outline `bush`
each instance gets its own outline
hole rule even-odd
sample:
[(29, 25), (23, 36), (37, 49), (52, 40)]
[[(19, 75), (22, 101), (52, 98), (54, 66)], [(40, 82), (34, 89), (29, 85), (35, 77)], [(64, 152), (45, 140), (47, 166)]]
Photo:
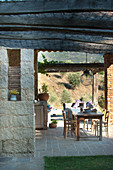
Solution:
[(60, 74), (62, 77), (67, 74), (65, 73), (67, 72), (60, 72)]
[(79, 73), (75, 73), (73, 74), (69, 74), (67, 78), (69, 82), (71, 85), (72, 89), (76, 88), (75, 87), (80, 85), (80, 74)]
[(49, 102), (52, 103), (56, 102), (57, 97), (54, 93), (50, 93), (49, 96)]
[(99, 97), (98, 102), (99, 106), (103, 109), (105, 108), (105, 98), (103, 94)]
[(104, 75), (104, 71), (100, 71), (102, 72), (99, 72), (99, 75)]
[(61, 101), (62, 105), (64, 103), (71, 103), (72, 102), (69, 92), (65, 90), (64, 89), (61, 97)]
[(88, 93), (84, 93), (82, 97), (81, 96), (82, 100), (82, 101), (87, 102), (92, 100), (92, 95)]

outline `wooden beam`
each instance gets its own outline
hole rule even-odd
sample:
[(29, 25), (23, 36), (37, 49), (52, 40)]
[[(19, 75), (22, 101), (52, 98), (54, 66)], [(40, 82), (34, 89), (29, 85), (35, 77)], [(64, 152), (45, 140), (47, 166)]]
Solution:
[(99, 10), (108, 11), (113, 10), (113, 4), (112, 0), (103, 0), (99, 1), (91, 0), (78, 1), (72, 0), (59, 0), (61, 1), (55, 0), (48, 0), (50, 1), (44, 0), (34, 0), (30, 1), (24, 1), (18, 2), (20, 1), (10, 2), (1, 2), (0, 5), (0, 14), (11, 14), (30, 13), (53, 12), (58, 11), (56, 12), (65, 11), (85, 11), (94, 11)]
[[(98, 106), (98, 73), (94, 73), (93, 78), (92, 91), (92, 101), (94, 105), (95, 108), (99, 107)], [(104, 68), (103, 66), (103, 70), (104, 72)]]
[(0, 31), (0, 39), (11, 39), (16, 40), (14, 39), (21, 40), (42, 40), (40, 39), (45, 40), (43, 39), (48, 40), (56, 40), (54, 39), (63, 40), (68, 40), (81, 42), (101, 44), (109, 44), (107, 45), (111, 44), (112, 46), (113, 42), (113, 38), (111, 35), (111, 37), (104, 35), (106, 36), (99, 35), (95, 35), (97, 36), (93, 35), (91, 37), (90, 33), (89, 35), (85, 33), (84, 34), (82, 33), (77, 33), (79, 34), (75, 33), (67, 33), (52, 31), (26, 31), (28, 32), (22, 31), (12, 31), (14, 32), (8, 31)]
[(37, 50), (34, 50), (34, 87), (35, 93), (34, 91), (35, 96), (35, 100), (38, 100), (38, 54)]
[(0, 31), (9, 31), (7, 32), (12, 31), (10, 32), (15, 31), (54, 31), (58, 32), (57, 31), (65, 33), (74, 33), (72, 34), (77, 33), (75, 34), (83, 33), (88, 34), (93, 36), (94, 35), (101, 35), (102, 33), (103, 37), (105, 34), (105, 36), (109, 36), (109, 37), (113, 35), (113, 30), (109, 29), (103, 29), (87, 28), (75, 28), (65, 27), (61, 26), (63, 27), (59, 27), (43, 26), (31, 26), (15, 25), (0, 25)]
[(109, 37), (109, 34), (108, 36), (106, 35), (101, 35), (101, 32), (99, 36), (98, 34), (96, 35), (91, 35), (87, 33), (72, 33), (74, 32), (66, 33), (65, 31), (65, 33), (57, 31), (26, 31), (28, 32), (24, 31), (0, 31), (0, 39), (9, 39), (26, 40), (39, 40), (43, 39), (48, 40), (52, 40), (56, 39), (63, 40), (69, 40), (73, 41), (84, 42), (100, 44), (113, 44), (113, 36)]
[(74, 72), (83, 71), (87, 69), (93, 71), (91, 72), (96, 73), (104, 70), (104, 63), (86, 63), (88, 64), (84, 63), (76, 63), (78, 64), (72, 63), (61, 63), (63, 64), (59, 63), (61, 64), (54, 64), (45, 66), (46, 69), (44, 70), (48, 72), (48, 73), (55, 72)]
[(0, 39), (0, 46), (2, 46), (10, 48), (22, 48), (37, 49), (41, 51), (41, 50), (45, 50), (60, 51), (73, 51), (86, 52), (98, 54), (99, 53), (113, 53), (113, 45), (100, 44), (92, 43), (87, 43), (75, 41), (67, 40), (59, 40), (55, 39), (51, 40), (52, 39), (48, 40), (43, 39), (39, 40), (18, 40), (4, 39)]
[(52, 27), (53, 26), (57, 27), (61, 26), (66, 27), (71, 27), (88, 28), (92, 28), (109, 29), (113, 29), (113, 12), (105, 12), (100, 11), (102, 12), (76, 12), (68, 13), (70, 12), (58, 13), (45, 13), (35, 14), (13, 15), (0, 15), (0, 24), (10, 25), (14, 25), (39, 26), (48, 26)]

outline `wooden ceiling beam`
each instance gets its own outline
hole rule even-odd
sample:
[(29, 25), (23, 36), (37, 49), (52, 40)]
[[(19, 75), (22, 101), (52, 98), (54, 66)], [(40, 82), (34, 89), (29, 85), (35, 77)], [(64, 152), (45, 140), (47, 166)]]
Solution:
[(61, 26), (63, 27), (59, 27), (43, 26), (31, 26), (15, 25), (0, 25), (0, 31), (24, 31), (28, 32), (26, 31), (47, 31), (60, 32), (65, 34), (66, 33), (70, 33), (75, 34), (84, 33), (90, 35), (98, 35), (107, 36), (111, 37), (113, 34), (113, 30), (109, 29), (99, 29), (91, 28), (93, 29), (89, 28), (75, 28), (65, 27)]
[(55, 39), (51, 40), (33, 40), (20, 40), (4, 39), (0, 39), (0, 46), (3, 46), (9, 48), (25, 48), (32, 49), (43, 50), (60, 51), (68, 51), (83, 52), (96, 53), (94, 54), (105, 53), (113, 53), (113, 45), (99, 44), (93, 43), (89, 43), (79, 42), (68, 40), (59, 40)]
[(53, 40), (62, 40), (66, 41), (66, 40), (74, 42), (73, 41), (77, 42), (90, 43), (91, 43), (111, 45), (113, 44), (113, 36), (110, 37), (105, 35), (102, 33), (101, 32), (99, 36), (98, 34), (96, 35), (91, 35), (87, 33), (75, 33), (77, 32), (73, 33), (74, 32), (70, 33), (63, 32), (57, 31), (59, 32), (55, 31), (0, 31), (0, 39), (6, 39), (10, 40), (8, 39), (17, 40), (47, 40), (45, 41), (50, 40), (48, 41)]
[(26, 1), (4, 2), (0, 2), (0, 14), (14, 14), (37, 13), (52, 12), (71, 11), (69, 12), (76, 11), (109, 11), (113, 10), (113, 1), (111, 0), (104, 0), (100, 1), (90, 0), (79, 1), (71, 0), (59, 0), (61, 1), (55, 0), (48, 0), (50, 1), (44, 0), (34, 0), (30, 1)]
[[(28, 48), (41, 50), (66, 51), (74, 51), (94, 53), (113, 53), (113, 12), (109, 11), (102, 11), (102, 6), (106, 4), (106, 10), (109, 3), (113, 5), (111, 1), (107, 0), (107, 5), (105, 0), (101, 4), (101, 1), (98, 2), (93, 0), (92, 1), (88, 0), (84, 0), (84, 2), (77, 2), (74, 0), (69, 1), (67, 0), (65, 4), (63, 0), (59, 1), (55, 0), (55, 1), (49, 0), (51, 1), (41, 0), (35, 0), (34, 2), (28, 1), (0, 3), (0, 13), (1, 11), (0, 20), (0, 45), (3, 46), (13, 48)], [(95, 12), (97, 6), (100, 7), (101, 11)], [(83, 7), (85, 10), (75, 11)], [(89, 9), (90, 6), (93, 10), (93, 6), (94, 8), (93, 13)], [(9, 15), (12, 9), (13, 13), (14, 11), (13, 15)], [(76, 2), (80, 6), (72, 6), (76, 4)], [(27, 7), (25, 12), (24, 4)], [(21, 5), (16, 8), (16, 4)], [(35, 11), (35, 10), (40, 7), (40, 10)], [(5, 10), (6, 14), (1, 12)], [(31, 7), (28, 5), (32, 3)], [(85, 6), (81, 5), (85, 3)], [(6, 10), (8, 6), (9, 10)], [(42, 10), (43, 8), (43, 12), (39, 11)], [(33, 6), (34, 10), (32, 12)], [(31, 10), (31, 12), (28, 11)]]
[(87, 69), (93, 72), (94, 73), (101, 72), (99, 71), (104, 71), (104, 63), (86, 63), (88, 64), (84, 63), (75, 63), (77, 64), (73, 63), (68, 64), (70, 63), (64, 63), (62, 64), (56, 64), (44, 66), (46, 67), (45, 71), (49, 72), (47, 73), (58, 72), (72, 72), (85, 71)]
[(79, 28), (84, 28), (105, 29), (109, 29), (113, 30), (113, 12), (105, 12), (100, 11), (102, 12), (79, 12), (73, 13), (75, 12), (69, 13), (48, 13), (34, 14), (14, 15), (0, 15), (0, 25), (4, 25), (4, 27), (10, 25), (14, 25), (14, 26), (18, 25), (18, 26), (22, 25), (26, 27), (27, 26), (40, 26), (47, 27), (45, 26), (52, 27), (58, 27)]

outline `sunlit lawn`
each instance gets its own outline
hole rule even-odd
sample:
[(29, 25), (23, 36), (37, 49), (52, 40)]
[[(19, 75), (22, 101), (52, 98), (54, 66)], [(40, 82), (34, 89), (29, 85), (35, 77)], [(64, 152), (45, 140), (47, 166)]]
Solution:
[(45, 170), (113, 170), (113, 154), (111, 157), (111, 155), (109, 156), (73, 156), (69, 157), (65, 156), (61, 157), (57, 156), (59, 157), (44, 157), (45, 161)]

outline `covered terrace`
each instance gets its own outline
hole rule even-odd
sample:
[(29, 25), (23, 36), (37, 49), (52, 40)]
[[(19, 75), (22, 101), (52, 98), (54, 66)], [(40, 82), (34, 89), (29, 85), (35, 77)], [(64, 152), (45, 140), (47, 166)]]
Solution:
[[(113, 60), (113, 4), (112, 0), (94, 1), (96, 0), (84, 0), (81, 4), (81, 1), (69, 0), (65, 1), (63, 0), (59, 1), (35, 0), (30, 1), (15, 1), (5, 2), (1, 1), (0, 6), (0, 72), (0, 109), (0, 120), (1, 124), (0, 133), (0, 157), (9, 156), (34, 156), (35, 150), (34, 144), (35, 132), (34, 123), (35, 125), (34, 116), (34, 105), (33, 101), (37, 94), (37, 85), (33, 83), (37, 81), (37, 63), (38, 59), (37, 50), (68, 51), (75, 51), (93, 53), (97, 54), (102, 52), (104, 56), (105, 84), (105, 108), (110, 110), (110, 123), (113, 123)], [(20, 67), (21, 97), (19, 101), (8, 101), (8, 75), (9, 61), (7, 49), (20, 49)], [(34, 69), (35, 71), (35, 79), (34, 76)]]

